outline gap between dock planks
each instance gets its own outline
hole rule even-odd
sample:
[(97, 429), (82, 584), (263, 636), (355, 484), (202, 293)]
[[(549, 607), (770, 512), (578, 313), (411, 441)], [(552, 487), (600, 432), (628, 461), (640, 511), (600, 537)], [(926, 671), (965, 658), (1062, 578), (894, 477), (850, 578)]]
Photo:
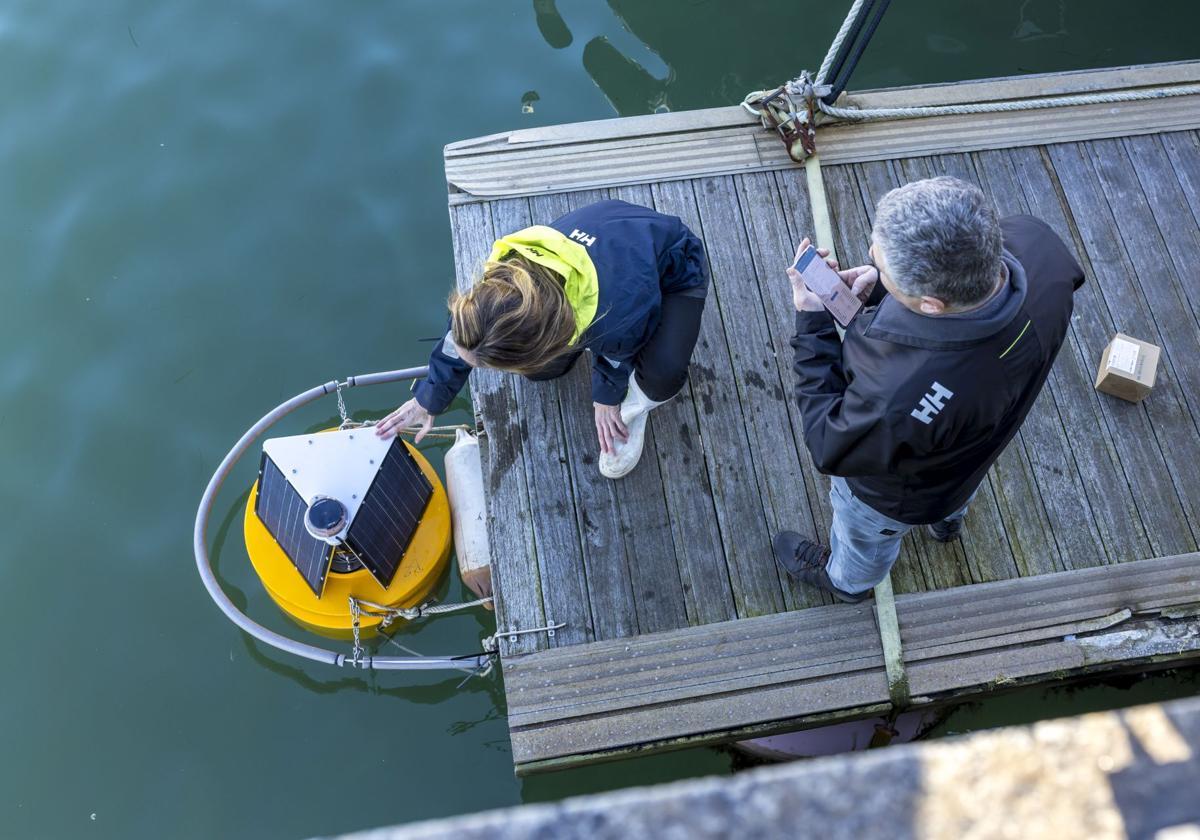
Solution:
[[(536, 654), (506, 662), (510, 725), (518, 773), (615, 756), (629, 750), (722, 740), (776, 724), (794, 726), (811, 714), (822, 722), (874, 712), (889, 696), (871, 604), (829, 606)], [(1171, 609), (1200, 603), (1200, 554), (1181, 555), (900, 596), (896, 602), (912, 694), (927, 702), (1022, 681), (1058, 681), (1085, 670), (1122, 667), (1149, 659), (1183, 661), (1200, 656), (1200, 624), (1163, 618), (1148, 625), (1149, 617)]]

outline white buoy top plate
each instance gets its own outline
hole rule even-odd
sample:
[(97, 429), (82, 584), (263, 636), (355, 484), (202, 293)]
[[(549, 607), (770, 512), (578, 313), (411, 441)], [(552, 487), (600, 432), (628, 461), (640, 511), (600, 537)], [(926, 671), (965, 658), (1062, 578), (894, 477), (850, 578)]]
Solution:
[(340, 533), (324, 540), (336, 545), (348, 530), (382, 463), (395, 438), (380, 439), (370, 427), (361, 428), (277, 438), (264, 441), (263, 450), (307, 504), (311, 505), (316, 496), (326, 496), (339, 500), (346, 509), (346, 524)]

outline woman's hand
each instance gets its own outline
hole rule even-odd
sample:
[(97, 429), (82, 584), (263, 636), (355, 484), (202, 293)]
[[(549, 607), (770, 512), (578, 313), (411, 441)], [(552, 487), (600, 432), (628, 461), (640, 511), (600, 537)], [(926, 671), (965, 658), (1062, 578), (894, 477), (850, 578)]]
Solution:
[[(807, 287), (800, 272), (794, 267), (803, 251), (811, 245), (809, 238), (805, 237), (799, 245), (792, 265), (787, 267), (786, 272), (792, 286), (794, 307), (799, 311), (806, 311), (815, 312), (823, 310), (824, 306), (818, 296)], [(838, 268), (837, 260), (829, 259), (829, 249), (818, 248), (817, 253), (835, 272)]]
[(382, 438), (390, 438), (408, 428), (419, 426), (420, 428), (415, 437), (415, 443), (419, 443), (432, 427), (434, 418), (414, 397), (402, 405), (377, 423), (375, 427), (375, 434)]
[(623, 441), (628, 440), (628, 429), (622, 421), (620, 415), (620, 405), (609, 405), (594, 403), (595, 421), (598, 438), (602, 451), (610, 454), (614, 452), (615, 443), (618, 437)]

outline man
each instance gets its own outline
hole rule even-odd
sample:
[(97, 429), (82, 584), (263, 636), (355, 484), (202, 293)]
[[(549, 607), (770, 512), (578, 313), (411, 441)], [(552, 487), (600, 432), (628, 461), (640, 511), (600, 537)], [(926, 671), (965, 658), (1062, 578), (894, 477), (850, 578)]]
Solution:
[(797, 397), (807, 445), (818, 469), (832, 476), (831, 500), (834, 516), (828, 548), (791, 531), (778, 533), (773, 544), (776, 559), (790, 575), (850, 603), (864, 600), (898, 558), (902, 536), (915, 526), (926, 525), (934, 539), (947, 542), (959, 538), (966, 509), (989, 468), (1020, 427), (1042, 387), (1069, 326), (1073, 293), (1083, 282), (1083, 271), (1061, 240), (1042, 221), (1023, 215), (998, 221), (996, 211), (978, 188), (954, 178), (941, 177), (911, 183), (890, 192), (878, 203), (870, 251), (872, 265), (841, 272), (842, 279), (867, 303), (839, 341), (834, 320), (794, 269), (788, 269), (797, 311), (794, 364)]

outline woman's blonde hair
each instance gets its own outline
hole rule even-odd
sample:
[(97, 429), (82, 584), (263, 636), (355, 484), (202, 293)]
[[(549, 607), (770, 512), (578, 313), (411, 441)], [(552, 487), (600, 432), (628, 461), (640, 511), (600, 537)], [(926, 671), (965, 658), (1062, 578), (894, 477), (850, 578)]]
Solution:
[(562, 278), (554, 271), (514, 254), (502, 261), (485, 263), (482, 277), (466, 294), (452, 293), (448, 302), (451, 318), (451, 331), (457, 346), (471, 352), (483, 366), (525, 375), (535, 373), (572, 349), (570, 343), (575, 331), (575, 317), (564, 290)]

